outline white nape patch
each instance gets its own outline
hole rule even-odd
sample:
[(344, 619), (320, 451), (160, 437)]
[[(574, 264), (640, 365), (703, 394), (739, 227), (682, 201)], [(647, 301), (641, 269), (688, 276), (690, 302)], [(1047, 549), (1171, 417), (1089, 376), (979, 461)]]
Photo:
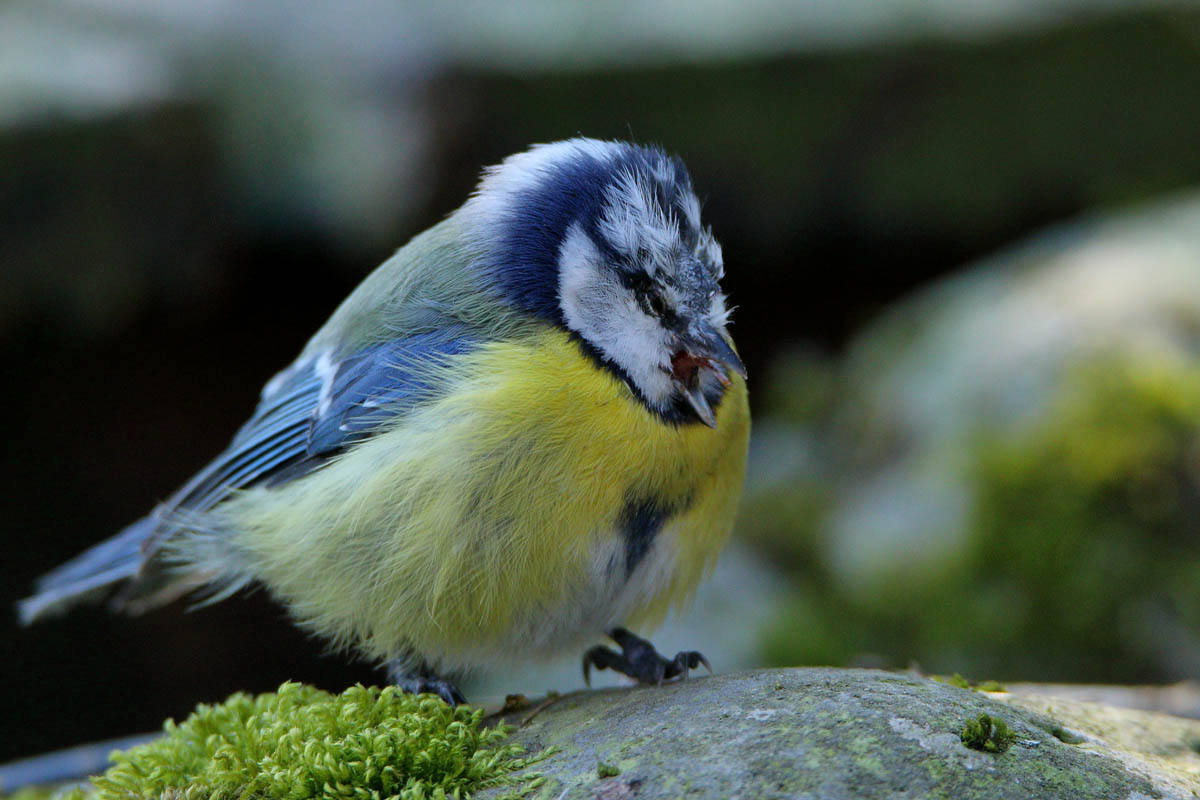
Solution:
[(669, 405), (674, 388), (670, 374), (670, 337), (656, 319), (645, 313), (631, 294), (603, 262), (603, 256), (579, 223), (574, 223), (568, 230), (559, 252), (559, 301), (567, 326), (581, 336), (626, 373), (650, 404), (661, 410)]
[(668, 261), (680, 246), (679, 221), (672, 212), (661, 209), (656, 201), (653, 190), (644, 176), (626, 170), (621, 172), (606, 192), (606, 204), (598, 225), (600, 234), (620, 253), (631, 256), (644, 249), (648, 257), (645, 267), (652, 276), (658, 266)]
[(484, 225), (500, 224), (505, 215), (513, 210), (512, 198), (516, 195), (535, 188), (545, 178), (550, 167), (567, 162), (574, 156), (587, 156), (604, 163), (622, 152), (622, 144), (580, 137), (552, 143), (534, 145), (529, 150), (510, 156), (498, 165), (486, 168), (476, 191), (463, 207), (462, 212), (477, 217)]

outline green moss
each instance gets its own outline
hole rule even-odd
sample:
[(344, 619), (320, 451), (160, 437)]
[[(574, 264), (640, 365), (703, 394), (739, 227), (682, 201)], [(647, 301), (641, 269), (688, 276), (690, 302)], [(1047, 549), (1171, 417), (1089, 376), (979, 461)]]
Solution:
[(955, 673), (951, 676), (937, 675), (930, 676), (935, 680), (958, 688), (967, 689), (972, 689), (970, 682), (959, 673)]
[(603, 762), (598, 762), (597, 767), (597, 776), (602, 779), (605, 778), (615, 777), (621, 774), (621, 770), (614, 766)]
[(1083, 743), (1086, 739), (1068, 730), (1060, 725), (1055, 725), (1049, 731), (1055, 738), (1064, 743), (1073, 745)]
[(976, 719), (968, 721), (960, 733), (960, 738), (963, 744), (972, 749), (993, 753), (1004, 753), (1016, 739), (1016, 735), (1003, 720), (982, 713)]
[(959, 673), (955, 673), (951, 676), (939, 675), (930, 675), (929, 677), (936, 681), (960, 688), (967, 689), (972, 689), (985, 692), (1006, 692), (1007, 690), (1003, 684), (994, 680), (987, 680), (977, 684), (973, 684)]
[(435, 697), (407, 695), (392, 687), (382, 689), (354, 686), (337, 695), (295, 683), (285, 683), (278, 691), (253, 697), (237, 693), (220, 705), (201, 705), (182, 723), (166, 722), (164, 738), (114, 755), (115, 765), (101, 776), (92, 779), (99, 800), (125, 800), (156, 796), (174, 796), (184, 800), (344, 798), (402, 798), (406, 800), (467, 796), (483, 787), (511, 785), (514, 797), (526, 794), (539, 784), (538, 776), (517, 786), (512, 773), (547, 755), (524, 759), (520, 745), (504, 744), (510, 730), (483, 727), (481, 711), (461, 707), (453, 709)]

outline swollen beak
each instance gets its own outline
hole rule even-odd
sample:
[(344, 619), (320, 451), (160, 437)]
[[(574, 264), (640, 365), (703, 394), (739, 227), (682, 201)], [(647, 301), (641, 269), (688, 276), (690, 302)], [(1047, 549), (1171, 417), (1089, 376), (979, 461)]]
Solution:
[(682, 386), (684, 395), (700, 420), (709, 427), (715, 429), (717, 425), (715, 416), (699, 384), (692, 386)]
[(697, 330), (698, 349), (694, 354), (723, 365), (744, 379), (748, 378), (747, 370), (737, 354), (730, 345), (724, 336), (715, 328), (706, 322), (701, 322), (696, 326)]
[(708, 323), (702, 322), (694, 325), (683, 343), (684, 348), (673, 360), (677, 385), (700, 420), (711, 428), (716, 428), (716, 417), (703, 391), (703, 386), (699, 378), (700, 370), (710, 369), (724, 385), (728, 387), (730, 380), (722, 368), (730, 370), (744, 378), (748, 377), (745, 366), (721, 333)]

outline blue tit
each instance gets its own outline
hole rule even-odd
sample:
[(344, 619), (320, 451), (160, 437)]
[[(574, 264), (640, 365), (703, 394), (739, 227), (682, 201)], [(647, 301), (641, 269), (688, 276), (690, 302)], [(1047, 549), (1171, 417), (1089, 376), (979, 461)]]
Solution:
[(742, 490), (750, 425), (744, 367), (730, 340), (721, 255), (682, 162), (654, 147), (580, 138), (534, 147), (486, 170), (465, 205), (400, 249), (356, 287), (292, 363), (267, 382), (254, 413), (220, 455), (147, 516), (41, 578), (18, 612), (26, 624), (86, 599), (108, 594), (116, 608), (133, 614), (197, 590), (209, 602), (257, 583), (288, 608), (299, 626), (389, 667), (389, 677), (406, 690), (435, 692), (453, 704), (463, 697), (443, 676), (581, 649), (606, 632), (622, 650), (587, 649), (583, 666), (619, 670), (641, 682), (662, 682), (708, 662), (691, 650), (667, 659), (624, 627), (652, 627), (691, 596), (729, 535)]

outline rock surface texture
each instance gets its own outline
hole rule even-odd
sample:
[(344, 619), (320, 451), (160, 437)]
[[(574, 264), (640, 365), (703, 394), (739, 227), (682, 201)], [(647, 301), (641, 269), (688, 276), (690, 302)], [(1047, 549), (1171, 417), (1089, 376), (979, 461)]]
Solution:
[[(569, 694), (548, 705), (509, 712), (505, 719), (522, 727), (513, 736), (535, 753), (551, 746), (558, 750), (533, 768), (547, 775), (535, 797), (610, 800), (665, 798), (804, 798), (815, 800), (1029, 798), (1193, 800), (1200, 797), (1200, 722), (1149, 712), (1110, 708), (1076, 701), (962, 689), (913, 675), (866, 670), (808, 668), (758, 671), (699, 678), (674, 685)], [(1003, 752), (985, 752), (965, 746), (959, 736), (967, 724), (985, 714), (1005, 722), (1016, 738)]]

